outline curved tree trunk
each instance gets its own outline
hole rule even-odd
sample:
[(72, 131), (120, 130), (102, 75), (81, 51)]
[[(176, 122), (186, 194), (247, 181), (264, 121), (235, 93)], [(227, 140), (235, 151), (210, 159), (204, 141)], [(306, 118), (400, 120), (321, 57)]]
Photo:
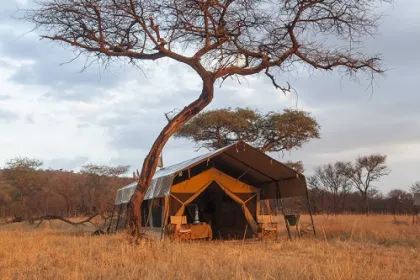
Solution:
[(158, 160), (163, 148), (171, 136), (177, 132), (183, 125), (200, 112), (212, 101), (214, 93), (214, 78), (209, 74), (201, 75), (203, 82), (203, 88), (199, 98), (186, 107), (172, 119), (169, 122), (163, 129), (153, 144), (149, 152), (144, 161), (141, 173), (137, 183), (137, 187), (131, 199), (129, 209), (127, 213), (128, 225), (130, 234), (137, 236), (139, 236), (141, 232), (141, 205), (148, 187), (157, 168)]

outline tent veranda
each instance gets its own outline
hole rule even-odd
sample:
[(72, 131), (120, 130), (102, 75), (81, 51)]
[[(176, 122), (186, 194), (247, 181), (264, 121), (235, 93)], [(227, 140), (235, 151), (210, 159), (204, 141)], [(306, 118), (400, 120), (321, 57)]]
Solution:
[[(256, 215), (260, 214), (260, 200), (267, 199), (275, 199), (293, 197), (307, 197), (307, 189), (305, 176), (247, 144), (243, 142), (238, 142), (229, 146), (159, 170), (155, 174), (145, 196), (145, 203), (151, 204), (156, 198), (160, 202), (160, 212), (156, 213), (163, 228), (167, 225), (169, 216), (176, 216), (183, 215), (187, 206), (216, 186), (233, 201), (239, 205), (247, 223), (255, 233), (257, 229)], [(115, 203), (120, 206), (129, 202), (136, 188), (135, 182), (118, 190)]]

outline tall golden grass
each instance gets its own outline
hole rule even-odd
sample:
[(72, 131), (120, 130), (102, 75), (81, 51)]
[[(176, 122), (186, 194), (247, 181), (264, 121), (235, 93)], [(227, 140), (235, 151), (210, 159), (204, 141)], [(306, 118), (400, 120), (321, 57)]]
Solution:
[(407, 216), (365, 216), (350, 215), (346, 216), (316, 216), (317, 238), (307, 236), (288, 241), (283, 231), (279, 241), (273, 242), (221, 241), (181, 243), (165, 241), (142, 240), (137, 243), (124, 234), (93, 236), (83, 234), (84, 228), (72, 229), (72, 233), (65, 233), (67, 226), (59, 223), (45, 223), (37, 229), (21, 224), (0, 228), (0, 279), (420, 279), (420, 225), (411, 225), (411, 218)]

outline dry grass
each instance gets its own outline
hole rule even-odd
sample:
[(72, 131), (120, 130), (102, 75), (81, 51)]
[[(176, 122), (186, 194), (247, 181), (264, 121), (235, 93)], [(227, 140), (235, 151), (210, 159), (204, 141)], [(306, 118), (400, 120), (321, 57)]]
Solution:
[(49, 224), (35, 230), (24, 225), (3, 228), (0, 232), (0, 279), (418, 279), (420, 274), (420, 225), (412, 226), (409, 217), (397, 216), (397, 224), (392, 216), (340, 216), (336, 217), (318, 216), (316, 220), (319, 238), (306, 237), (289, 242), (284, 236), (277, 242), (195, 242), (186, 244), (152, 241), (142, 241), (138, 244), (133, 243), (126, 235), (94, 236), (83, 235), (80, 231), (76, 234), (63, 234), (65, 226), (53, 223), (52, 230)]

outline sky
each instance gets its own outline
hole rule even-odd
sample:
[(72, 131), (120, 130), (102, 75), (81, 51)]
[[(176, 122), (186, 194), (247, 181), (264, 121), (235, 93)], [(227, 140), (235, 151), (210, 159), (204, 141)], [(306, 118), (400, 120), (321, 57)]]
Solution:
[[(196, 74), (184, 66), (165, 60), (143, 65), (141, 70), (123, 63), (114, 63), (108, 70), (96, 63), (82, 72), (85, 60), (81, 59), (68, 63), (74, 56), (72, 50), (44, 40), (39, 40), (38, 34), (30, 31), (33, 26), (12, 17), (18, 8), (25, 8), (29, 4), (24, 0), (0, 1), (0, 167), (9, 159), (17, 156), (34, 157), (44, 160), (44, 168), (67, 169), (79, 170), (82, 165), (89, 163), (113, 165), (128, 164), (133, 169), (140, 169), (145, 156), (162, 127), (166, 124), (165, 113), (177, 108), (182, 108), (197, 97), (200, 92), (200, 81)], [(394, 5), (383, 6), (384, 17), (377, 36), (364, 42), (366, 51), (371, 54), (382, 53), (384, 60), (384, 65), (388, 70), (385, 75), (376, 77), (373, 89), (369, 87), (369, 81), (361, 80), (357, 82), (344, 78), (337, 73), (307, 72), (291, 73), (277, 77), (279, 81), (289, 81), (297, 93), (286, 95), (275, 89), (264, 75), (249, 77), (240, 83), (228, 80), (221, 88), (217, 87), (214, 100), (208, 109), (231, 107), (250, 107), (265, 111), (280, 111), (286, 108), (296, 108), (309, 111), (321, 124), (321, 139), (312, 141), (299, 150), (271, 155), (280, 161), (301, 160), (305, 166), (305, 173), (310, 175), (316, 166), (340, 160), (352, 160), (358, 156), (380, 153), (386, 154), (391, 173), (375, 185), (384, 193), (395, 188), (408, 190), (411, 184), (420, 179), (420, 98), (419, 94), (420, 60), (418, 53), (420, 42), (420, 3), (416, 0), (395, 0)], [(203, 150), (196, 151), (192, 142), (171, 139), (165, 147), (163, 154), (164, 165), (170, 165), (207, 152)]]

